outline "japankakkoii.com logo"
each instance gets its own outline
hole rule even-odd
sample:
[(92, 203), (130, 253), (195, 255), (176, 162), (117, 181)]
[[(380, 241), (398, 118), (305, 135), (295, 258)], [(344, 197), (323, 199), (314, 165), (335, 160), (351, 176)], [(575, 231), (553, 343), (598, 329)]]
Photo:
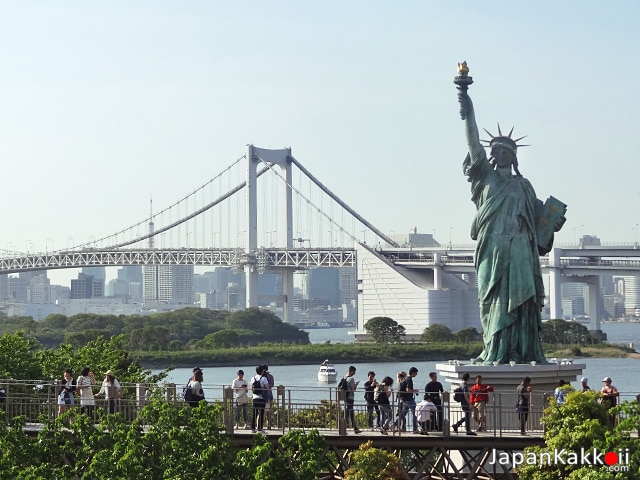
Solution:
[(565, 449), (556, 449), (552, 452), (498, 452), (494, 448), (489, 463), (492, 465), (499, 464), (497, 465), (516, 467), (523, 465), (568, 465), (605, 467), (610, 471), (616, 471), (625, 472), (630, 470), (629, 461), (629, 448), (621, 449), (616, 451), (600, 452), (595, 449), (587, 450), (583, 448), (578, 452), (570, 452)]

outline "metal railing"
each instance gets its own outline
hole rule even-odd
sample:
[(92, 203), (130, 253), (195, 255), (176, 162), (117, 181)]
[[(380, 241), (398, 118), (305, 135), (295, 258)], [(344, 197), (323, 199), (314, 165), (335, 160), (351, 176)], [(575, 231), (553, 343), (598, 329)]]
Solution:
[[(273, 401), (265, 413), (264, 428), (283, 431), (316, 429), (326, 434), (345, 434), (347, 429), (345, 414), (345, 392), (334, 387), (325, 389), (327, 398), (315, 401), (304, 400), (309, 390), (279, 386), (273, 389)], [(59, 383), (47, 381), (21, 381), (0, 379), (0, 411), (4, 411), (7, 422), (16, 417), (23, 417), (27, 428), (35, 428), (57, 416)], [(122, 397), (116, 400), (116, 411), (129, 421), (134, 420), (144, 405), (152, 399), (160, 399), (181, 408), (187, 405), (181, 398), (182, 388), (172, 384), (132, 384), (122, 383)], [(513, 393), (494, 392), (490, 396), (486, 408), (486, 435), (501, 437), (520, 435), (520, 418), (513, 402)], [(412, 414), (406, 415), (406, 425), (388, 431), (388, 435), (401, 436), (416, 430), (446, 436), (455, 435), (452, 426), (465, 417), (461, 404), (452, 400), (446, 391), (442, 396), (442, 404), (433, 422), (414, 426)], [(207, 401), (222, 405), (226, 432), (245, 433), (244, 424), (235, 424), (237, 408), (231, 386), (203, 386)], [(353, 407), (356, 424), (362, 431), (379, 431), (376, 410), (360, 399), (363, 395), (357, 395)], [(544, 434), (542, 420), (549, 396), (540, 396), (544, 400), (534, 402), (529, 408), (526, 429), (528, 435), (540, 436)], [(93, 417), (96, 422), (107, 410), (107, 399), (95, 398), (95, 407), (85, 412)], [(392, 421), (397, 421), (400, 405), (397, 392), (393, 392), (390, 399)], [(640, 395), (636, 393), (620, 393), (620, 402), (638, 400)], [(248, 418), (251, 423), (256, 415), (249, 400), (248, 409)], [(442, 415), (442, 431), (437, 433), (438, 415)], [(81, 405), (80, 399), (76, 396), (73, 408), (79, 409)], [(471, 416), (472, 430), (476, 430), (476, 423)], [(372, 415), (372, 428), (369, 424), (370, 412)], [(461, 426), (459, 432), (465, 433)]]

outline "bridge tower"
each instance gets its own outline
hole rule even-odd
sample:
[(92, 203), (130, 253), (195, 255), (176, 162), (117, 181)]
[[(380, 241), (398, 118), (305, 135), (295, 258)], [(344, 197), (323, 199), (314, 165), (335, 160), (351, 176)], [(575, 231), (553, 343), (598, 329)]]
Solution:
[[(244, 267), (246, 279), (246, 304), (247, 308), (258, 306), (258, 272), (256, 258), (258, 249), (257, 240), (258, 236), (257, 225), (257, 164), (264, 162), (272, 166), (276, 165), (280, 168), (281, 174), (287, 184), (285, 188), (281, 205), (285, 215), (278, 215), (282, 222), (277, 233), (277, 242), (288, 249), (293, 247), (293, 225), (292, 202), (292, 173), (291, 148), (275, 150), (259, 148), (248, 144), (246, 155), (247, 162), (246, 185), (246, 196), (247, 228), (245, 245), (248, 262)], [(294, 298), (293, 275), (293, 269), (283, 269), (283, 320), (289, 323), (293, 321), (293, 302)]]

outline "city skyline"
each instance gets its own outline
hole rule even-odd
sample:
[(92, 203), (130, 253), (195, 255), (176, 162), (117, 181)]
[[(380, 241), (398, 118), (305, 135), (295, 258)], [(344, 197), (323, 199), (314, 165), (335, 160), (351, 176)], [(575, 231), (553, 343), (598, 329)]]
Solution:
[[(555, 239), (566, 244), (586, 234), (598, 235), (604, 243), (638, 241), (640, 193), (636, 180), (640, 174), (631, 143), (639, 122), (626, 110), (639, 102), (637, 88), (620, 88), (640, 72), (633, 53), (640, 38), (635, 22), (640, 6), (632, 2), (611, 4), (578, 0), (560, 3), (545, 1), (529, 5), (495, 1), (491, 8), (467, 0), (454, 5), (412, 1), (399, 7), (383, 2), (326, 2), (318, 6), (285, 1), (277, 10), (265, 3), (194, 2), (188, 6), (168, 3), (85, 5), (67, 1), (45, 4), (0, 2), (0, 54), (5, 68), (0, 79), (0, 156), (7, 181), (2, 195), (4, 228), (0, 249), (43, 251), (63, 248), (112, 233), (146, 216), (151, 196), (159, 209), (178, 199), (242, 155), (248, 142), (264, 148), (292, 147), (293, 155), (324, 183), (384, 233), (417, 230), (433, 234), (442, 243), (471, 244), (467, 233), (475, 211), (461, 170), (466, 148), (453, 79), (457, 62), (467, 60), (475, 82), (470, 88), (479, 124), (494, 133), (498, 122), (533, 145), (519, 150), (520, 170), (535, 186), (540, 200), (553, 195), (568, 204), (567, 223)], [(76, 272), (50, 272), (72, 278)]]

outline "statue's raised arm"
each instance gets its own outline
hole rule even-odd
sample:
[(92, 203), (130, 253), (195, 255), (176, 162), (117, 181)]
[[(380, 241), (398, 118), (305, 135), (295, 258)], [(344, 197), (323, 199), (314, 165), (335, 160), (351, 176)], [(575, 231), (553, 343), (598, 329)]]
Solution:
[(454, 82), (457, 86), (458, 90), (458, 98), (460, 106), (460, 116), (465, 122), (465, 131), (470, 155), (475, 159), (485, 155), (484, 149), (481, 144), (472, 101), (468, 93), (468, 87), (473, 83), (473, 79), (468, 74), (469, 70), (466, 61), (458, 64), (458, 71), (459, 75), (455, 77)]

